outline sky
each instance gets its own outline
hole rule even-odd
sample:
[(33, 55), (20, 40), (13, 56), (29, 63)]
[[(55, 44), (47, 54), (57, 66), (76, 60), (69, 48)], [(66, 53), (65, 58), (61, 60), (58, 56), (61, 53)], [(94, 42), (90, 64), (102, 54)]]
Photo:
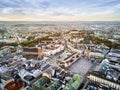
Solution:
[(120, 21), (120, 0), (0, 0), (0, 21)]

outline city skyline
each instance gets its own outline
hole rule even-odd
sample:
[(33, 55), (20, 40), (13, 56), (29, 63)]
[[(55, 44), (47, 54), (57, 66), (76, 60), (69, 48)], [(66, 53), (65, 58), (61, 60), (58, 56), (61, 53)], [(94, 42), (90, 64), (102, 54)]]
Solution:
[(6, 0), (4, 1), (0, 0), (0, 13), (1, 11), (0, 17), (0, 21), (120, 21), (120, 1), (118, 0), (84, 0), (86, 1), (80, 0)]

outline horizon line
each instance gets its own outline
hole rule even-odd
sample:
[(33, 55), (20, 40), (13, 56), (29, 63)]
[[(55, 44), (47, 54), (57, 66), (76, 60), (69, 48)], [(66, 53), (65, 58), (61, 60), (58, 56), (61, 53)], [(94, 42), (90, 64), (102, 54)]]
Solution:
[(12, 21), (8, 20), (9, 21), (5, 20), (0, 20), (0, 22), (115, 22), (120, 22), (120, 20), (101, 20), (89, 21), (39, 21), (35, 20), (37, 21), (33, 20), (27, 21), (28, 20), (23, 21), (19, 20), (21, 21), (17, 20), (17, 21), (16, 20), (14, 21), (10, 20)]

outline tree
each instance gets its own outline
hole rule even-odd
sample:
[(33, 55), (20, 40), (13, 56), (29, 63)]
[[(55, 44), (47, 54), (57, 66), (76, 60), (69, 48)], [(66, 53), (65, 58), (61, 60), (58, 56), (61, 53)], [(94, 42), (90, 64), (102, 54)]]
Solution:
[(2, 37), (3, 40), (4, 38), (4, 36), (7, 31), (6, 28), (2, 28), (1, 30), (0, 28), (0, 34)]
[(35, 38), (35, 36), (30, 36), (26, 39), (29, 41), (36, 39)]

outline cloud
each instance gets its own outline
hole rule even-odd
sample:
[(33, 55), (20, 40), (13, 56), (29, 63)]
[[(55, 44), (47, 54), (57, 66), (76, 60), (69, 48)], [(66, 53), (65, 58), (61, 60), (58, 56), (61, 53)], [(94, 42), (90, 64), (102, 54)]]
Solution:
[(49, 6), (49, 2), (48, 2), (45, 0), (0, 0), (0, 7), (3, 8), (32, 8), (30, 7), (35, 8), (48, 8)]
[(23, 20), (58, 20), (69, 20), (67, 19), (74, 20), (82, 20), (86, 18), (86, 19), (91, 20), (91, 18), (100, 18), (106, 19), (102, 17), (106, 17), (110, 19), (112, 17), (116, 18), (116, 14), (119, 15), (120, 15), (120, 1), (118, 0), (4, 0), (0, 0), (0, 20), (3, 17), (7, 19), (12, 20), (13, 18), (14, 17), (19, 20), (19, 18), (23, 18)]

